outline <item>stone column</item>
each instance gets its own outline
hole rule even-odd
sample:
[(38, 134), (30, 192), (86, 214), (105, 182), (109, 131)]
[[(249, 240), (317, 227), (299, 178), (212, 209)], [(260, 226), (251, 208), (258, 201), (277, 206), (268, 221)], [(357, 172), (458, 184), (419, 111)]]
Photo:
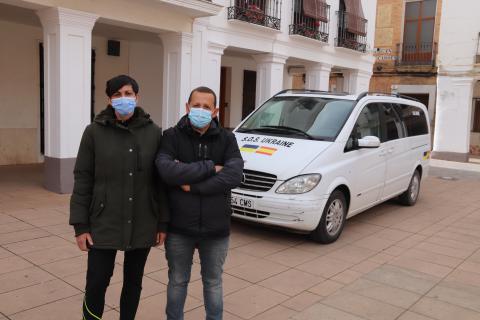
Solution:
[(224, 50), (226, 46), (218, 43), (208, 42), (208, 48), (207, 61), (202, 61), (202, 65), (206, 66), (206, 70), (202, 74), (202, 85), (207, 86), (215, 92), (217, 96), (217, 108), (219, 103), (220, 95), (221, 65), (221, 61)]
[(178, 121), (186, 112), (185, 105), (191, 90), (192, 41), (192, 34), (188, 33), (166, 33), (159, 35), (163, 42), (164, 54), (163, 89), (162, 122), (162, 129), (165, 130), (175, 125)]
[(308, 89), (314, 90), (329, 91), (329, 83), (330, 79), (331, 65), (320, 63), (313, 63), (305, 65), (306, 73), (306, 77), (305, 88)]
[(49, 8), (37, 12), (43, 26), (45, 85), (45, 157), (44, 180), (45, 187), (49, 190), (60, 193), (71, 193), (73, 186), (73, 169), (83, 131), (90, 122), (91, 96), (91, 37), (92, 29), (98, 16), (90, 13), (62, 8)]
[(439, 75), (437, 79), (437, 100), (434, 141), (432, 157), (438, 159), (467, 162), (469, 157), (472, 106), (473, 90), (475, 82), (473, 77), (456, 77)]
[(256, 107), (258, 107), (267, 100), (283, 89), (283, 84), (284, 78), (283, 76), (285, 64), (287, 57), (282, 55), (269, 53), (269, 54), (254, 55), (253, 56), (257, 63), (257, 71), (256, 94)]
[(344, 78), (343, 83), (343, 91), (352, 94), (359, 94), (369, 90), (370, 79), (372, 75), (372, 72), (368, 72), (361, 70), (344, 70), (343, 73)]

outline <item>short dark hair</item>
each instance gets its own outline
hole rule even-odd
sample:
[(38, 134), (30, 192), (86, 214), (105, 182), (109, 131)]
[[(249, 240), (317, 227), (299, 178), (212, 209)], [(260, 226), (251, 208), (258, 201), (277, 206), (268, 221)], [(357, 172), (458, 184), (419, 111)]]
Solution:
[(214, 98), (214, 107), (218, 106), (217, 105), (217, 98), (215, 92), (211, 89), (207, 87), (203, 86), (201, 86), (192, 90), (188, 99), (188, 103), (190, 103), (192, 98), (193, 93), (196, 92), (212, 94)]
[(132, 78), (126, 75), (119, 75), (115, 77), (114, 77), (106, 82), (106, 95), (110, 98), (120, 89), (124, 86), (127, 85), (131, 85), (133, 90), (137, 95), (139, 91), (139, 86), (135, 79)]

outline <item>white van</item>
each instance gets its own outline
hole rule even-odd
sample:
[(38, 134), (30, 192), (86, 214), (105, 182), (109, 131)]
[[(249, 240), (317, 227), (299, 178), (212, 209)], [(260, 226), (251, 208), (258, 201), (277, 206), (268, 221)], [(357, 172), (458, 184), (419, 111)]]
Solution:
[(365, 93), (356, 96), (308, 90), (284, 90), (273, 97), (252, 113), (234, 130), (245, 163), (242, 185), (233, 190), (231, 199), (233, 216), (238, 218), (310, 234), (314, 240), (323, 243), (333, 243), (342, 232), (346, 219), (389, 199), (397, 197), (404, 205), (414, 205), (418, 198), (421, 180), (427, 174), (431, 147), (430, 129), (427, 109), (424, 105), (412, 98), (396, 95)]

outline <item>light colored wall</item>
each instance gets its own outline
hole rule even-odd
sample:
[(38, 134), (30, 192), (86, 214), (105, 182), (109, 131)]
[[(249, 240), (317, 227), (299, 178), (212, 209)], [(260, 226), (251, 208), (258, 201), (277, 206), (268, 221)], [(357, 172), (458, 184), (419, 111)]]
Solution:
[(95, 114), (97, 114), (107, 106), (107, 98), (105, 92), (106, 81), (119, 74), (129, 74), (129, 45), (128, 41), (121, 41), (120, 50), (120, 55), (119, 57), (107, 55), (107, 39), (103, 37), (93, 36), (92, 39), (92, 46), (95, 50), (96, 54), (95, 75)]
[(140, 100), (139, 105), (143, 107), (151, 116), (154, 121), (157, 125), (161, 126), (162, 116), (163, 69), (163, 48), (161, 45), (142, 42), (130, 42), (129, 74), (137, 80), (140, 86)]
[(32, 26), (13, 23), (0, 20), (0, 38), (2, 42), (0, 49), (0, 71), (2, 78), (0, 85), (0, 165), (12, 163), (34, 163), (40, 161), (39, 152), (39, 116), (40, 112), (39, 85), (39, 43), (43, 33), (40, 28)]
[(124, 26), (130, 25), (140, 27), (144, 30), (163, 30), (191, 32), (191, 19), (184, 15), (181, 10), (171, 10), (171, 6), (166, 5), (160, 1), (147, 1), (115, 0), (90, 1), (70, 0), (12, 0), (12, 4), (17, 5), (36, 10), (47, 7), (60, 7), (92, 13), (96, 14), (109, 21), (113, 24)]
[(230, 67), (231, 73), (231, 82), (230, 101), (226, 100), (229, 104), (229, 127), (235, 127), (241, 122), (242, 112), (243, 90), (243, 74), (244, 70), (249, 70), (256, 71), (256, 64), (253, 58), (241, 57), (224, 55), (222, 58), (222, 66)]
[[(329, 41), (327, 45), (311, 39), (290, 36), (288, 30), (292, 20), (291, 16), (292, 12), (291, 7), (292, 1), (282, 1), (281, 31), (277, 31), (248, 23), (227, 19), (227, 11), (231, 4), (231, 0), (216, 0), (216, 3), (224, 5), (224, 9), (216, 16), (202, 19), (209, 27), (209, 41), (220, 43), (229, 47), (248, 49), (259, 53), (264, 52), (272, 52), (284, 55), (288, 57), (315, 62), (322, 62), (342, 68), (363, 70), (371, 73), (374, 60), (373, 54), (362, 54), (353, 50), (335, 47), (334, 43), (337, 36), (337, 19), (336, 12), (339, 6), (339, 0), (327, 0), (326, 2), (331, 6), (329, 26), (330, 34)], [(369, 47), (373, 48), (376, 16), (376, 6), (377, 0), (362, 0), (362, 5), (365, 16), (368, 20), (368, 33), (367, 40)]]
[[(0, 165), (33, 163), (42, 162), (43, 158), (40, 153), (40, 100), (39, 45), (43, 37), (42, 29), (39, 27), (0, 20), (0, 38), (5, 45), (0, 45), (0, 69), (4, 79), (0, 84)], [(95, 89), (95, 112), (97, 113), (106, 106), (105, 84), (108, 79), (119, 74), (129, 74), (139, 82), (140, 86), (141, 100), (140, 105), (145, 107), (146, 111), (151, 114), (152, 118), (157, 124), (161, 124), (163, 57), (163, 49), (161, 44), (130, 41), (121, 41), (121, 57), (114, 57), (106, 55), (107, 45), (107, 38), (93, 35), (92, 46), (96, 51)]]
[(140, 98), (139, 105), (143, 107), (151, 116), (154, 121), (159, 125), (161, 124), (161, 117), (163, 81), (163, 49), (161, 45), (150, 43), (121, 40), (120, 56), (107, 56), (107, 38), (95, 36), (93, 38), (93, 46), (96, 52), (96, 61), (95, 82), (96, 86), (95, 95), (95, 113), (97, 113), (105, 108), (107, 101), (105, 90), (106, 81), (115, 76), (121, 74), (131, 75), (139, 83), (140, 89)]
[(475, 81), (480, 78), (478, 66), (474, 64), (477, 51), (480, 23), (478, 12), (480, 8), (480, 2), (475, 0), (466, 0), (460, 6), (458, 1), (444, 0), (442, 4), (442, 15), (440, 25), (439, 52), (438, 58), (439, 68), (439, 75), (437, 83), (437, 108), (434, 151), (447, 151), (468, 154), (470, 145), (475, 145), (476, 135), (471, 135), (471, 128), (473, 111), (472, 104), (472, 97), (479, 92), (474, 92)]
[(450, 0), (444, 0), (443, 2), (439, 46), (439, 56), (440, 72), (447, 70), (463, 71), (472, 70), (475, 55), (477, 51), (478, 37), (478, 33), (480, 29), (480, 21), (478, 18), (478, 13), (480, 10), (480, 1), (474, 0), (463, 1), (461, 6), (458, 1)]

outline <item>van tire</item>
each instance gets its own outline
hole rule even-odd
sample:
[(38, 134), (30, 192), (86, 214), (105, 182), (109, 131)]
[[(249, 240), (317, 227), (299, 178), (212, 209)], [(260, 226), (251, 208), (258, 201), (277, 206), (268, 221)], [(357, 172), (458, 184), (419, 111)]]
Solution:
[(415, 171), (410, 181), (408, 188), (404, 193), (400, 195), (398, 199), (401, 204), (407, 206), (411, 206), (415, 205), (418, 199), (419, 194), (420, 190), (421, 179), (420, 174), (418, 170), (415, 170)]
[(323, 211), (321, 219), (316, 229), (311, 232), (310, 237), (316, 242), (327, 244), (335, 242), (342, 232), (344, 227), (347, 213), (347, 207), (345, 195), (339, 190), (333, 191), (328, 200)]

